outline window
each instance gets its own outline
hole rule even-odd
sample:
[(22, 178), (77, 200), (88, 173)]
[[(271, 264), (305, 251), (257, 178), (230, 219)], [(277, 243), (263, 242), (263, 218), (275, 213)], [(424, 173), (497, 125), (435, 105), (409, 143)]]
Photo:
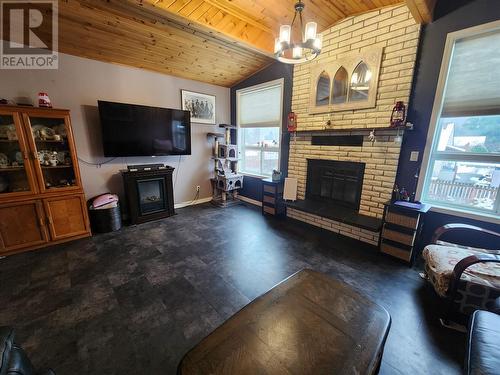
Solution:
[(274, 169), (279, 169), (280, 146), (282, 119), (282, 109), (283, 79), (258, 85), (236, 91), (237, 104), (237, 120), (240, 154), (239, 172), (252, 175), (266, 177), (271, 176)]
[(500, 213), (500, 89), (500, 53), (498, 47), (500, 43), (500, 21), (450, 34), (447, 41), (429, 133), (432, 137), (427, 143), (423, 166), (427, 166), (420, 188), (422, 200), (435, 206), (447, 209), (486, 216), (498, 217)]

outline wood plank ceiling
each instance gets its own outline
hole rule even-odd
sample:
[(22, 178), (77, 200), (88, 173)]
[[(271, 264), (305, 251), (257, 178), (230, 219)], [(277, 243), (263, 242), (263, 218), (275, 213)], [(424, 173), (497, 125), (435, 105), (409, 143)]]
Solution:
[[(295, 0), (59, 0), (59, 50), (64, 53), (103, 61), (132, 66), (195, 80), (229, 87), (271, 63), (274, 40), (281, 24), (291, 22)], [(320, 32), (347, 16), (402, 2), (399, 0), (305, 0), (304, 21), (316, 20)]]

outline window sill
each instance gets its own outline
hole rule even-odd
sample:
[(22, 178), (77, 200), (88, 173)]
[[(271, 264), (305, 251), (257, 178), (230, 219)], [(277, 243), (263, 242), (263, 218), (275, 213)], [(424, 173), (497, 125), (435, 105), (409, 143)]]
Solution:
[(243, 172), (239, 171), (238, 173), (244, 176), (256, 178), (262, 179), (269, 178), (272, 176), (267, 176), (263, 175), (253, 174), (245, 172)]
[(466, 218), (471, 219), (479, 221), (491, 223), (498, 224), (499, 220), (498, 215), (493, 214), (482, 213), (480, 214), (454, 208), (444, 207), (440, 206), (436, 206), (435, 203), (429, 202), (424, 202), (432, 206), (430, 211)]

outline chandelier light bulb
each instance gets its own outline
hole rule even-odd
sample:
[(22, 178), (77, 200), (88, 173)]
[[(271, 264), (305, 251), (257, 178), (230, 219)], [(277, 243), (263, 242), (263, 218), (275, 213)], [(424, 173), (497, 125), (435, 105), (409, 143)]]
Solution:
[(282, 25), (280, 28), (280, 35), (279, 39), (281, 43), (290, 43), (291, 30), (291, 26), (289, 25)]
[(315, 38), (313, 43), (313, 47), (318, 50), (321, 50), (322, 46), (323, 35), (322, 34), (318, 34)]
[(305, 38), (304, 42), (308, 40), (313, 40), (316, 38), (317, 28), (317, 23), (315, 22), (307, 22), (305, 26)]
[(294, 47), (293, 50), (293, 57), (294, 59), (298, 59), (302, 57), (302, 48), (300, 47)]
[(281, 51), (281, 43), (280, 38), (275, 38), (274, 53), (277, 53)]

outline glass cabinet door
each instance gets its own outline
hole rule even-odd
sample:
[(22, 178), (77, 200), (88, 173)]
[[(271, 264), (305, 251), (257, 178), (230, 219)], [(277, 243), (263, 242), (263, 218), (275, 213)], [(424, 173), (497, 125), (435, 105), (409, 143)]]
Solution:
[(35, 162), (38, 166), (38, 171), (42, 190), (47, 191), (57, 189), (75, 189), (78, 185), (78, 181), (76, 177), (75, 164), (77, 162), (74, 156), (73, 144), (69, 126), (69, 117), (62, 115), (59, 117), (55, 116), (47, 117), (43, 115), (25, 115), (25, 121), (30, 127), (33, 145)]
[(7, 114), (0, 112), (0, 199), (8, 196), (28, 194), (34, 192), (34, 186), (32, 173), (30, 168), (27, 149), (21, 126), (20, 119), (17, 114)]

